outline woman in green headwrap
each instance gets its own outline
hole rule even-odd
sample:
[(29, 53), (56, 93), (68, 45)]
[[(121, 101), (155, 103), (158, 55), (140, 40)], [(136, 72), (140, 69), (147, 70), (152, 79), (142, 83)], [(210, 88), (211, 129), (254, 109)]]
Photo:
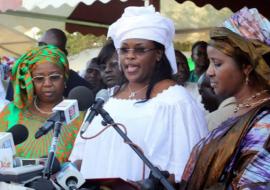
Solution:
[(207, 70), (207, 74), (210, 78), (211, 85), (217, 95), (225, 97), (235, 97), (236, 103), (236, 109), (234, 110), (233, 117), (224, 122), (194, 147), (184, 171), (182, 178), (181, 190), (222, 190), (229, 189), (233, 190), (240, 189), (269, 189), (270, 185), (270, 85), (270, 47), (258, 41), (253, 40), (249, 40), (238, 35), (225, 28), (213, 28), (210, 33), (210, 41), (207, 50), (210, 64)]
[[(15, 63), (12, 69), (12, 81), (14, 92), (14, 100), (4, 108), (0, 115), (0, 131), (5, 131), (17, 124), (23, 124), (28, 128), (29, 135), (26, 141), (16, 146), (16, 156), (28, 158), (37, 158), (48, 155), (48, 151), (53, 133), (52, 131), (38, 139), (34, 138), (36, 132), (49, 117), (52, 113), (52, 108), (63, 100), (63, 94), (65, 86), (65, 81), (67, 80), (69, 71), (69, 65), (65, 54), (57, 47), (50, 45), (35, 48), (20, 57)], [(74, 141), (81, 125), (84, 114), (82, 112), (80, 116), (67, 126), (62, 127), (61, 132), (60, 139), (58, 144), (56, 156), (60, 162), (65, 162), (69, 156)]]

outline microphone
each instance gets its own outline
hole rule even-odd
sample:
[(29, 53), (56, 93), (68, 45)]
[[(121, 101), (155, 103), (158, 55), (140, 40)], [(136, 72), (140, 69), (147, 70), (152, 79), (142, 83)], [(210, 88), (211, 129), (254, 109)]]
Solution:
[(104, 89), (101, 89), (97, 94), (95, 100), (95, 102), (90, 109), (91, 110), (82, 126), (80, 132), (82, 135), (85, 132), (95, 116), (98, 115), (98, 111), (102, 108), (103, 104), (109, 99), (109, 94), (108, 90)]
[[(70, 104), (69, 106), (65, 105), (64, 104), (62, 108), (59, 108), (59, 103), (54, 109), (53, 107), (53, 111), (57, 111), (47, 120), (47, 122), (42, 125), (36, 133), (35, 136), (36, 139), (48, 133), (54, 126), (55, 122), (61, 120), (58, 118), (63, 118), (65, 115), (64, 119), (67, 125), (69, 123), (73, 120), (69, 119), (65, 120), (67, 119), (65, 118), (71, 118), (75, 119), (79, 114), (79, 110), (83, 111), (87, 109), (93, 104), (94, 100), (92, 91), (90, 90), (86, 87), (82, 86), (78, 86), (78, 87), (73, 88), (70, 92), (67, 100), (63, 100), (60, 104), (64, 102), (67, 102), (72, 100), (73, 101), (77, 100), (78, 103), (75, 107), (75, 113)], [(69, 116), (69, 112), (76, 114), (72, 116), (71, 117)], [(64, 110), (64, 114), (62, 113)]]
[(88, 88), (84, 86), (80, 86), (73, 88), (69, 93), (68, 95), (68, 99), (74, 99), (78, 100), (78, 104), (79, 108), (80, 111), (84, 111), (88, 109), (94, 102), (94, 95), (92, 91)]
[(27, 128), (23, 125), (19, 124), (16, 124), (6, 132), (0, 132), (0, 149), (2, 148), (6, 149), (8, 148), (12, 149), (13, 156), (14, 155), (16, 154), (15, 145), (17, 145), (21, 143), (27, 139), (28, 137), (28, 132)]
[(64, 100), (58, 104), (53, 108), (54, 113), (51, 116), (38, 130), (35, 134), (35, 138), (37, 139), (46, 134), (52, 129), (53, 129), (55, 122), (60, 121), (58, 122), (63, 122), (67, 124), (71, 123), (71, 122), (79, 116), (79, 111), (78, 104), (77, 100), (72, 100), (66, 99), (68, 100)]
[[(37, 174), (39, 175), (34, 176), (36, 177), (35, 178), (31, 178), (34, 180), (27, 180), (31, 182), (25, 184), (26, 187), (29, 187), (34, 189), (43, 190), (56, 190), (58, 186), (55, 184), (50, 180), (43, 178), (42, 177), (42, 172), (41, 172)], [(60, 163), (57, 158), (54, 158), (52, 166), (52, 174), (55, 174), (60, 171)], [(39, 165), (36, 166), (38, 166), (42, 165), (43, 166), (45, 165), (44, 160), (46, 163), (47, 156), (43, 156), (40, 158), (36, 160), (39, 160)], [(37, 176), (40, 176), (38, 179)], [(27, 166), (22, 166), (25, 167)]]
[(42, 175), (42, 171), (44, 167), (45, 166), (39, 165), (25, 165), (27, 166), (23, 166), (11, 168), (5, 168), (0, 170), (0, 181), (11, 182), (19, 183), (23, 183), (28, 181), (35, 180), (35, 178), (43, 176)]
[[(18, 167), (30, 165), (41, 165), (45, 166), (48, 158), (47, 156), (43, 156), (39, 158), (28, 158), (16, 157), (14, 158), (13, 167)], [(61, 170), (61, 165), (59, 161), (55, 156), (52, 165), (52, 174), (54, 174)]]
[(23, 142), (27, 139), (29, 134), (27, 129), (24, 125), (20, 124), (17, 124), (15, 125), (11, 128), (7, 130), (7, 132), (11, 133), (14, 141), (14, 144), (17, 145)]
[(62, 188), (70, 190), (75, 190), (79, 188), (85, 181), (85, 180), (82, 175), (78, 170), (74, 164), (70, 163), (65, 163), (62, 168), (60, 172), (57, 174), (56, 179), (57, 182)]

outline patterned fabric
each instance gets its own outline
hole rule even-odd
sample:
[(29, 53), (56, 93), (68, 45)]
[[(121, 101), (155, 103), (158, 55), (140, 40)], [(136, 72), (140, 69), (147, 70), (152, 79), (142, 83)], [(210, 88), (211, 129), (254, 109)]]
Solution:
[(12, 68), (12, 80), (14, 92), (14, 103), (19, 109), (23, 108), (33, 101), (34, 91), (34, 87), (32, 81), (31, 72), (36, 64), (41, 64), (47, 62), (54, 63), (64, 70), (66, 80), (68, 78), (69, 66), (68, 61), (65, 54), (61, 50), (56, 47), (51, 45), (46, 45), (48, 46), (43, 46), (35, 48), (31, 50), (23, 55), (17, 60)]
[[(28, 129), (29, 135), (26, 141), (16, 146), (16, 156), (27, 158), (39, 158), (43, 156), (48, 155), (48, 151), (50, 147), (51, 140), (53, 135), (53, 131), (51, 131), (47, 134), (37, 139), (34, 138), (36, 132), (41, 125), (45, 122), (47, 118), (41, 117), (33, 114), (26, 108), (22, 109), (16, 109), (18, 112), (18, 118), (15, 119), (19, 121), (16, 123), (13, 122), (12, 126), (15, 124), (21, 124), (25, 125)], [(76, 137), (84, 116), (82, 112), (78, 118), (68, 125), (63, 125), (62, 127), (58, 145), (57, 148), (56, 156), (61, 163), (65, 162), (67, 161), (73, 146)], [(8, 118), (11, 112), (15, 107), (13, 103), (9, 103), (0, 114), (0, 131), (6, 131), (10, 124)]]
[[(32, 80), (31, 73), (37, 64), (42, 64), (48, 62), (55, 64), (64, 71), (66, 80), (68, 78), (69, 68), (68, 62), (65, 53), (56, 47), (51, 45), (48, 45), (35, 48), (23, 55), (15, 62), (12, 68), (12, 74), (11, 78), (14, 91), (14, 101), (6, 106), (0, 114), (0, 131), (5, 131), (16, 124), (22, 124), (28, 128), (29, 135), (26, 141), (16, 146), (16, 152), (17, 156), (28, 158), (38, 158), (43, 156), (47, 156), (53, 134), (52, 130), (46, 135), (38, 139), (34, 138), (36, 132), (41, 125), (46, 121), (48, 117), (41, 117), (30, 112), (28, 108), (32, 104), (34, 95), (34, 86)], [(72, 148), (75, 139), (83, 119), (84, 114), (82, 112), (78, 118), (70, 124), (62, 127), (60, 138), (57, 149), (56, 156), (60, 162), (65, 162), (68, 158)]]
[[(241, 189), (265, 189), (270, 179), (270, 110), (265, 110), (255, 116), (255, 122), (249, 127), (242, 127), (245, 123), (249, 123), (250, 115), (246, 114), (244, 119), (249, 121), (243, 121), (243, 117), (231, 118), (224, 122), (204, 139), (194, 147), (188, 163), (186, 166), (182, 179), (185, 183), (185, 187), (181, 188), (186, 190), (194, 188), (198, 190), (203, 189), (226, 189), (224, 185), (224, 181), (226, 178), (226, 184), (231, 186), (232, 190)], [(225, 159), (219, 157), (222, 153), (227, 158)], [(222, 181), (222, 188), (218, 188), (217, 184), (221, 184)], [(248, 132), (241, 132), (239, 136), (239, 131), (245, 131), (247, 128)], [(229, 143), (226, 143), (225, 138), (229, 139)], [(235, 140), (239, 141), (235, 146), (234, 142)], [(214, 148), (219, 146), (222, 148)], [(227, 154), (230, 150), (231, 154)], [(239, 155), (235, 153), (239, 151)], [(240, 148), (238, 149), (238, 144)]]
[(4, 56), (1, 57), (0, 55), (0, 79), (3, 80), (9, 80), (11, 73), (11, 71), (10, 73), (13, 63), (14, 65), (15, 59), (16, 58)]
[[(247, 165), (245, 169), (237, 178), (237, 179), (233, 181), (234, 188), (254, 186), (255, 183), (264, 182), (270, 182), (270, 149), (267, 150), (267, 147), (265, 147), (267, 140), (270, 140), (270, 115), (269, 111), (265, 111), (258, 116), (259, 119), (262, 115), (266, 115), (257, 122), (246, 136), (243, 141), (241, 145), (241, 155), (240, 159), (243, 159), (247, 155), (253, 155), (250, 157), (251, 161), (247, 162)], [(231, 169), (231, 164), (228, 169)], [(264, 187), (266, 186), (261, 186)]]
[(268, 64), (266, 62), (263, 57), (264, 54), (270, 53), (270, 47), (259, 41), (250, 39), (248, 40), (241, 36), (233, 32), (226, 28), (222, 27), (215, 27), (217, 28), (213, 28), (210, 32), (210, 36), (211, 40), (210, 40), (209, 44), (222, 52), (227, 55), (231, 57), (232, 57), (234, 53), (234, 49), (231, 47), (237, 47), (241, 49), (243, 51), (248, 54), (252, 61), (252, 64), (255, 70), (255, 72), (263, 78), (268, 82), (268, 85), (270, 85), (270, 68)]

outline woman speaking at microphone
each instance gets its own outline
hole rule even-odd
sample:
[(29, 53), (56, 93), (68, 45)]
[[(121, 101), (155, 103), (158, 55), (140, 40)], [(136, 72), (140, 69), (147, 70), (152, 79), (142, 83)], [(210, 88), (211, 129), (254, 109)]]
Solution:
[[(174, 29), (173, 22), (169, 19), (162, 16), (154, 10), (153, 6), (146, 7), (127, 7), (122, 17), (109, 27), (108, 37), (112, 37), (119, 56), (120, 66), (125, 75), (127, 82), (114, 91), (114, 95), (104, 104), (104, 108), (111, 116), (115, 122), (123, 124), (126, 128), (128, 137), (136, 144), (140, 147), (148, 159), (156, 166), (163, 170), (167, 170), (177, 180), (182, 174), (183, 170), (193, 146), (207, 133), (207, 128), (203, 113), (196, 102), (184, 88), (176, 84), (172, 79), (172, 74), (176, 73), (177, 69), (173, 45)], [(148, 167), (144, 172), (142, 160), (136, 154), (123, 140), (117, 132), (113, 128), (109, 128), (101, 134), (92, 140), (84, 140), (78, 134), (70, 159), (71, 161), (82, 160), (81, 167), (81, 172), (85, 178), (103, 178), (118, 177), (131, 180), (141, 180), (145, 171), (145, 177), (148, 177), (149, 173)], [(87, 137), (93, 136), (104, 128), (101, 117), (97, 116), (90, 125), (83, 135)]]
[[(53, 107), (63, 100), (63, 94), (65, 86), (65, 82), (68, 77), (69, 65), (65, 54), (57, 47), (50, 45), (35, 48), (20, 57), (15, 63), (12, 69), (12, 81), (14, 92), (14, 100), (6, 106), (0, 114), (0, 131), (5, 131), (13, 126), (17, 124), (22, 124), (26, 126), (29, 132), (27, 140), (16, 147), (16, 156), (27, 158), (39, 158), (47, 154), (50, 146), (53, 133), (52, 131), (38, 139), (34, 138), (36, 132), (51, 115)], [(61, 162), (67, 161), (80, 125), (81, 125), (84, 114), (81, 113), (80, 116), (68, 125), (62, 127), (56, 154), (57, 159)]]

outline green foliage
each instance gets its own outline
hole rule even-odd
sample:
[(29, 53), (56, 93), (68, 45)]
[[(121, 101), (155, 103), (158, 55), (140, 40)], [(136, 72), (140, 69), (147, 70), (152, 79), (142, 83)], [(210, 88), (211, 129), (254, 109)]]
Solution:
[[(78, 53), (86, 49), (100, 47), (102, 47), (106, 40), (106, 37), (104, 36), (87, 35), (83, 35), (79, 33), (75, 33), (71, 34), (67, 33), (68, 42), (67, 43), (67, 49), (69, 53), (69, 55), (73, 55)], [(176, 42), (174, 42), (175, 49), (177, 49), (181, 51), (190, 51), (191, 49), (192, 43), (188, 41), (183, 43), (178, 41)]]
[[(71, 34), (70, 33), (66, 33), (67, 37), (67, 49), (69, 53), (69, 55), (73, 55), (79, 53), (84, 50), (86, 49), (93, 48), (102, 47), (106, 41), (106, 37), (104, 35), (100, 36), (90, 35), (92, 34), (86, 35), (82, 35), (81, 33), (77, 32)], [(184, 42), (175, 41), (174, 44), (175, 49), (177, 49), (181, 51), (190, 51), (191, 49), (192, 43), (188, 41)], [(43, 31), (38, 34), (41, 36), (44, 34), (44, 31)]]
[(73, 55), (78, 53), (86, 49), (100, 47), (102, 47), (106, 40), (106, 37), (103, 35), (104, 36), (87, 35), (83, 35), (77, 32), (76, 32), (72, 34), (67, 33), (67, 40), (68, 38), (67, 45), (67, 49), (69, 53), (69, 55)]
[(191, 51), (192, 43), (190, 42), (182, 42), (184, 43), (180, 42), (174, 42), (174, 48), (179, 50), (182, 51)]

